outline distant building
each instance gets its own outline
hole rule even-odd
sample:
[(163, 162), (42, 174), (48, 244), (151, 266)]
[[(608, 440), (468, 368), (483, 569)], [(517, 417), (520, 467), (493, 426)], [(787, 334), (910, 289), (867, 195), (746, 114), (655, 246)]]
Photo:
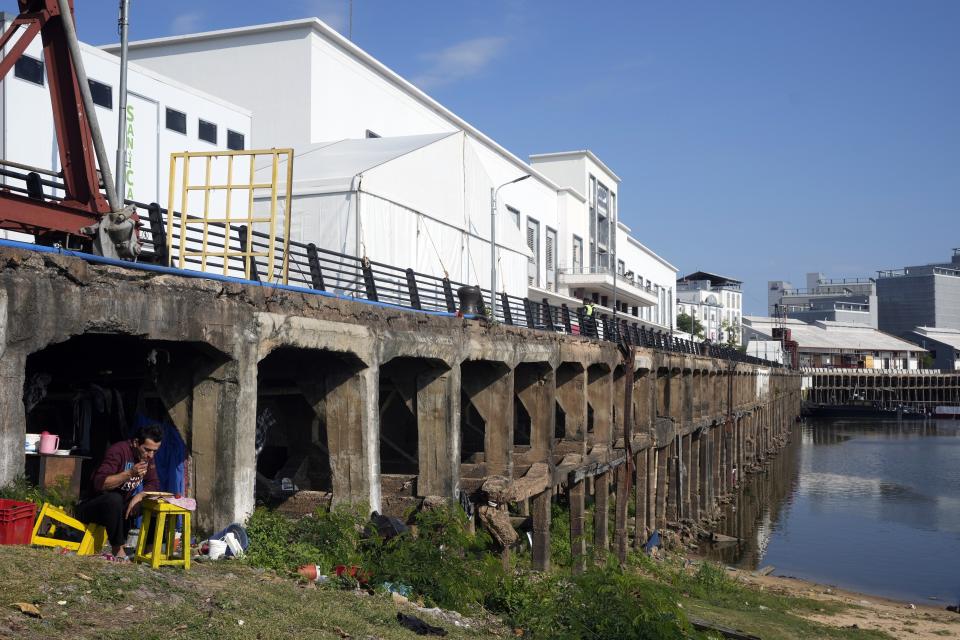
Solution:
[(705, 338), (715, 342), (725, 342), (730, 339), (739, 344), (742, 313), (742, 281), (708, 272), (699, 271), (690, 274), (677, 281), (677, 313), (689, 315), (703, 326)]
[(904, 336), (918, 327), (960, 329), (960, 248), (955, 248), (950, 262), (907, 267), (896, 270), (879, 271), (876, 282), (879, 305), (879, 329), (893, 334)]
[(960, 371), (960, 330), (944, 328), (919, 327), (906, 334), (905, 338), (917, 344), (930, 352), (934, 359), (934, 366), (942, 371), (949, 372)]
[(821, 320), (867, 324), (878, 329), (878, 308), (875, 280), (866, 278), (826, 279), (822, 273), (807, 273), (806, 288), (795, 288), (790, 282), (782, 281), (768, 281), (768, 315), (775, 318), (780, 308), (788, 317), (810, 322)]
[[(790, 332), (790, 339), (798, 343), (798, 359), (800, 368), (847, 368), (905, 370), (915, 370), (920, 368), (920, 359), (926, 349), (863, 324), (826, 321), (817, 321), (809, 323), (794, 319), (785, 319), (784, 328)], [(769, 341), (779, 338), (777, 318), (745, 316), (743, 320), (743, 339), (749, 355), (762, 354), (770, 349)]]

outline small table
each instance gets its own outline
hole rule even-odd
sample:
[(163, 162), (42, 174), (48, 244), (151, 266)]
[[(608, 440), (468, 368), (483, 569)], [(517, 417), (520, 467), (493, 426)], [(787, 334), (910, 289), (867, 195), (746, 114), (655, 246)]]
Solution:
[(81, 482), (81, 470), (83, 461), (91, 458), (87, 456), (46, 454), (27, 452), (26, 457), (25, 470), (27, 478), (34, 482), (38, 487), (45, 488), (56, 485), (60, 478), (67, 478), (70, 493), (75, 497), (79, 497)]

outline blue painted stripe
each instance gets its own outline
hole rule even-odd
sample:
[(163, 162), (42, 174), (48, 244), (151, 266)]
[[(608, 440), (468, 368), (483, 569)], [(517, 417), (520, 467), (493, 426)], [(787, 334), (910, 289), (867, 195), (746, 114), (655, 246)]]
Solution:
[(91, 263), (111, 265), (125, 268), (185, 277), (219, 281), (293, 292), (349, 301), (376, 307), (443, 317), (457, 317), (456, 314), (440, 311), (418, 310), (389, 303), (372, 301), (360, 298), (354, 298), (333, 293), (315, 290), (311, 288), (275, 283), (267, 283), (229, 276), (198, 271), (187, 270), (164, 266), (122, 260), (60, 248), (46, 246), (6, 239), (0, 239), (0, 247), (7, 247), (37, 252), (78, 258)]

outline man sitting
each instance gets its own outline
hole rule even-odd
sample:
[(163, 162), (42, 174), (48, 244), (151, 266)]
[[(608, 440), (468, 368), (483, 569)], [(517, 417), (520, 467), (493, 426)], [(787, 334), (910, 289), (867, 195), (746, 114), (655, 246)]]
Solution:
[(151, 424), (141, 428), (133, 439), (119, 442), (109, 447), (101, 464), (92, 477), (93, 488), (97, 495), (77, 505), (76, 516), (82, 522), (100, 524), (105, 528), (114, 557), (126, 557), (123, 546), (131, 526), (131, 520), (139, 515), (139, 504), (145, 496), (143, 492), (133, 494), (142, 484), (144, 491), (156, 491), (160, 488), (154, 457), (161, 444), (163, 430), (159, 425)]

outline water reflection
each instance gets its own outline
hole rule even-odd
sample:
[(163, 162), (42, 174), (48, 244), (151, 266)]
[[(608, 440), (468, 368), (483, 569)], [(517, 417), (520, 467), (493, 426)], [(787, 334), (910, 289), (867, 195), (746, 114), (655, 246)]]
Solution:
[(927, 420), (919, 421), (821, 420), (805, 422), (793, 435), (791, 441), (766, 470), (740, 491), (739, 499), (728, 507), (721, 532), (741, 539), (742, 543), (713, 547), (708, 553), (714, 558), (749, 570), (772, 563), (778, 575), (792, 575), (875, 594), (917, 600), (935, 596), (955, 604), (960, 594), (960, 448), (960, 422)]

